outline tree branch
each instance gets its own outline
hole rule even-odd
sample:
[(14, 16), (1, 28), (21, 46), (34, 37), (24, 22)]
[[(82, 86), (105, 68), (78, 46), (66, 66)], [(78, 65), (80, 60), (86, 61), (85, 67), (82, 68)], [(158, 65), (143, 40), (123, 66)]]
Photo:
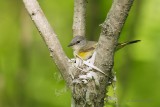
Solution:
[[(130, 9), (133, 3), (133, 0), (114, 0), (114, 1), (110, 10), (108, 14), (106, 19), (105, 19), (104, 23), (101, 24), (102, 29), (101, 30), (100, 39), (99, 37), (97, 52), (96, 56), (95, 65), (108, 75), (112, 76), (112, 73), (111, 73), (113, 66), (114, 60), (114, 56), (115, 48), (117, 44), (118, 39), (123, 26), (125, 22), (128, 15)], [(109, 83), (110, 79), (109, 77), (104, 77), (100, 79), (101, 83), (101, 88), (100, 92), (99, 92), (102, 99), (104, 99), (106, 91), (106, 87), (109, 85), (105, 83)]]
[[(124, 23), (125, 23), (127, 17), (130, 9), (132, 5), (133, 1), (134, 0), (114, 0), (114, 1), (110, 10), (105, 21), (101, 25), (102, 28), (99, 40), (99, 44), (97, 49), (96, 62), (95, 62), (98, 67), (107, 73), (111, 71), (113, 64), (113, 62), (114, 50), (117, 44), (118, 39)], [(104, 54), (101, 54), (102, 53)]]
[(55, 33), (52, 29), (44, 14), (37, 1), (38, 0), (23, 0), (23, 1), (28, 12), (36, 26), (38, 30), (45, 42), (50, 52), (50, 54), (53, 59), (60, 70), (61, 73), (64, 79), (67, 83), (68, 87), (72, 83), (71, 80), (70, 76), (68, 70), (69, 72), (69, 67), (70, 65), (68, 61), (68, 59), (64, 52), (58, 39), (56, 34)]
[(85, 0), (74, 0), (74, 11), (73, 24), (73, 28), (72, 26), (73, 31), (73, 35), (75, 36), (79, 35), (80, 36), (85, 36), (86, 27), (85, 23), (86, 13), (86, 5), (87, 1)]

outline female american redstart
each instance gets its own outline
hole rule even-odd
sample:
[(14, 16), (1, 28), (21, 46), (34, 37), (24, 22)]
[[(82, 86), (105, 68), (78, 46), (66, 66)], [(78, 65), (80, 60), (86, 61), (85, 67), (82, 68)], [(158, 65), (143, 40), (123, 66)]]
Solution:
[[(76, 57), (76, 55), (77, 55), (83, 59), (84, 60), (86, 60), (90, 58), (93, 54), (96, 48), (97, 44), (97, 42), (95, 41), (89, 41), (83, 36), (75, 36), (72, 40), (68, 46), (68, 47), (72, 47), (72, 48), (74, 52), (74, 56)], [(133, 40), (135, 41), (131, 41), (122, 43), (118, 43), (116, 49), (116, 51), (124, 47), (124, 46), (128, 46), (127, 45), (139, 42), (141, 40)]]

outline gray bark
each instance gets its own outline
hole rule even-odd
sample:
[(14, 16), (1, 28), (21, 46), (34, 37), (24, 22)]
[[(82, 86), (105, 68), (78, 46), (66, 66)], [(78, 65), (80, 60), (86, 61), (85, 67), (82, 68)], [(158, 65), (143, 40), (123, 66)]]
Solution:
[(73, 32), (73, 36), (85, 36), (86, 30), (85, 17), (86, 19), (86, 5), (87, 1), (85, 0), (73, 0), (75, 1), (74, 4), (74, 11), (73, 24), (73, 28), (72, 26)]

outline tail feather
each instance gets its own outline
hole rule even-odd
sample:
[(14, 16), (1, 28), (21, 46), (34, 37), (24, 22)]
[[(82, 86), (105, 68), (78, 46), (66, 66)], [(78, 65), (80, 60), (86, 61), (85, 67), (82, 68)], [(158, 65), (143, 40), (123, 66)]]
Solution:
[(132, 41), (129, 41), (128, 44), (136, 43), (142, 41), (140, 40), (136, 40)]
[(118, 43), (116, 49), (116, 51), (128, 45), (136, 43), (142, 41), (140, 40), (135, 40), (131, 41), (122, 43)]

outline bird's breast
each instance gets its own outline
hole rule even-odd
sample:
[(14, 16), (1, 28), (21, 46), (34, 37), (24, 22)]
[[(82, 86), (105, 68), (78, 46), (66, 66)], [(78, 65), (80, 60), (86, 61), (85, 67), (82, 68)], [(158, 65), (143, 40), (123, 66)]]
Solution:
[(86, 52), (79, 52), (78, 55), (79, 56), (84, 60), (86, 60), (90, 58), (92, 56), (93, 52), (94, 51), (90, 51)]

